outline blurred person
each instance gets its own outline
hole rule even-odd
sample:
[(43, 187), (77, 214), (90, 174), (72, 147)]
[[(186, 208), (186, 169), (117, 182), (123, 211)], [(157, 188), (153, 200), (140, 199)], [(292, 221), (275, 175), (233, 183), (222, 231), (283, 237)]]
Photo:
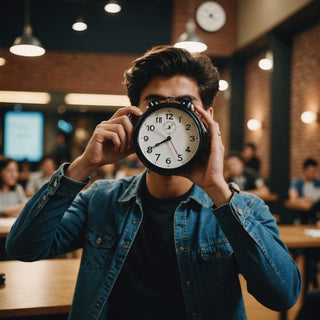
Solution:
[(56, 161), (57, 165), (59, 165), (65, 162), (71, 161), (70, 160), (70, 153), (69, 148), (67, 142), (66, 136), (64, 134), (60, 133), (57, 135), (55, 148), (54, 153), (54, 157)]
[(242, 157), (246, 167), (251, 168), (259, 172), (260, 168), (260, 160), (257, 156), (257, 149), (256, 145), (250, 142), (246, 142), (248, 143), (245, 143), (242, 149), (241, 154)]
[(30, 175), (32, 171), (31, 168), (31, 163), (26, 159), (19, 163), (19, 176), (18, 183), (25, 189), (27, 182), (29, 179)]
[(9, 216), (16, 217), (20, 213), (24, 206), (27, 200), (23, 187), (18, 183), (19, 173), (19, 166), (17, 162), (13, 159), (6, 157), (1, 157), (0, 160), (0, 216), (5, 217)]
[[(188, 51), (170, 46), (158, 46), (149, 50), (141, 57), (135, 60), (125, 74), (125, 81), (131, 105), (117, 110), (110, 119), (103, 121), (96, 126), (82, 154), (71, 163), (61, 165), (49, 182), (34, 195), (16, 221), (7, 238), (6, 249), (12, 257), (26, 261), (33, 261), (52, 257), (83, 247), (83, 253), (69, 319), (79, 319), (116, 320), (120, 319), (159, 320), (212, 319), (245, 320), (246, 315), (239, 277), (240, 272), (247, 282), (248, 291), (261, 303), (267, 307), (276, 310), (287, 309), (294, 305), (301, 291), (301, 276), (298, 268), (279, 236), (279, 229), (267, 206), (261, 199), (251, 194), (239, 191), (235, 184), (227, 184), (223, 175), (224, 148), (219, 125), (213, 118), (213, 102), (219, 87), (219, 72), (206, 54), (192, 54)], [(139, 117), (145, 112), (150, 101), (173, 101), (178, 102), (185, 99), (193, 104), (195, 114), (206, 128), (208, 148), (191, 167), (177, 175), (162, 175), (150, 169), (145, 170), (141, 174), (116, 180), (98, 180), (86, 190), (82, 190), (98, 167), (124, 159), (134, 151), (132, 139), (134, 126), (130, 119), (132, 115)]]
[(261, 197), (265, 195), (270, 194), (270, 190), (265, 183), (263, 177), (262, 179), (254, 169), (246, 167), (243, 159), (240, 153), (236, 151), (231, 151), (226, 157), (225, 163), (226, 167), (226, 178), (227, 182), (234, 182), (238, 184), (241, 190), (249, 192)]
[(41, 188), (42, 185), (48, 181), (54, 172), (57, 168), (57, 164), (54, 157), (52, 156), (44, 156), (41, 160), (38, 166), (38, 170), (36, 171), (31, 173), (25, 188), (26, 195), (29, 197), (33, 195), (37, 190)]
[(290, 184), (289, 191), (289, 200), (293, 201), (300, 201), (310, 206), (310, 210), (306, 211), (303, 217), (303, 223), (315, 223), (320, 226), (319, 220), (320, 218), (320, 180), (318, 170), (318, 163), (315, 159), (311, 158), (306, 158), (303, 163), (301, 177), (293, 179)]

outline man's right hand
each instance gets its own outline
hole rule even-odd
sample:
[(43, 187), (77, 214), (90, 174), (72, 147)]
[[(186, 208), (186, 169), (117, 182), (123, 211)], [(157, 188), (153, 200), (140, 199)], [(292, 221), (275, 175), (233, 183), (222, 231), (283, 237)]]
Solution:
[(142, 115), (142, 111), (138, 107), (130, 106), (118, 109), (110, 119), (97, 125), (82, 155), (75, 159), (68, 168), (65, 174), (71, 179), (79, 181), (84, 181), (101, 166), (107, 164), (112, 163), (124, 158), (134, 152), (132, 140), (133, 125), (129, 117), (130, 113), (138, 117)]

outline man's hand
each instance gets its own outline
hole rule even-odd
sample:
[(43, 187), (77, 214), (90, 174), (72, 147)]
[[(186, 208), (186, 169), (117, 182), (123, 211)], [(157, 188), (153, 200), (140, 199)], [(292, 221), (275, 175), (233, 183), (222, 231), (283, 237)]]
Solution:
[(69, 167), (66, 172), (66, 176), (72, 179), (80, 181), (84, 181), (98, 168), (103, 165), (115, 162), (126, 157), (133, 152), (132, 134), (133, 130), (133, 125), (129, 117), (130, 113), (138, 117), (142, 115), (142, 111), (138, 108), (133, 106), (129, 106), (117, 110), (111, 118), (107, 121), (103, 121), (97, 125), (82, 155), (76, 159)]
[(209, 154), (202, 155), (201, 160), (194, 164), (192, 168), (182, 175), (186, 177), (203, 189), (212, 199), (218, 207), (230, 200), (232, 194), (224, 178), (223, 170), (224, 156), (224, 147), (221, 138), (220, 128), (218, 123), (214, 121), (210, 112), (196, 106), (196, 111), (205, 125), (207, 131), (209, 148)]

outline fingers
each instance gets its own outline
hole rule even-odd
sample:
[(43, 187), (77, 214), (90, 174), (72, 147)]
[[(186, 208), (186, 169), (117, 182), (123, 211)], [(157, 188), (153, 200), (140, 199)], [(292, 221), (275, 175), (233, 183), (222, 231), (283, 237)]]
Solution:
[(200, 117), (204, 124), (206, 128), (209, 132), (212, 135), (216, 135), (220, 137), (221, 137), (221, 132), (219, 126), (219, 124), (215, 121), (213, 119), (210, 113), (204, 109), (198, 106), (194, 106), (196, 107), (196, 111), (200, 116)]
[(132, 137), (133, 125), (129, 117), (129, 115), (133, 114), (137, 116), (141, 116), (142, 112), (139, 108), (132, 106), (129, 107), (121, 108), (117, 110), (113, 116), (107, 121), (102, 121), (96, 128), (96, 133), (100, 139), (107, 140), (112, 142), (116, 150), (123, 152), (130, 149), (132, 145)]

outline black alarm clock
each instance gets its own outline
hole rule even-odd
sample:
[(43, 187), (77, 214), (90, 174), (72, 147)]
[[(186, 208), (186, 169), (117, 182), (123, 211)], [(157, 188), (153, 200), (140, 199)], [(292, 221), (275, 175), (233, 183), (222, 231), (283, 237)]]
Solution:
[(191, 101), (187, 100), (180, 103), (172, 102), (159, 103), (158, 101), (153, 101), (149, 102), (147, 111), (138, 119), (135, 125), (133, 133), (133, 142), (136, 154), (143, 164), (149, 169), (157, 173), (164, 175), (173, 175), (184, 171), (191, 166), (205, 149), (206, 135), (206, 131), (202, 122), (194, 111), (194, 107)]

